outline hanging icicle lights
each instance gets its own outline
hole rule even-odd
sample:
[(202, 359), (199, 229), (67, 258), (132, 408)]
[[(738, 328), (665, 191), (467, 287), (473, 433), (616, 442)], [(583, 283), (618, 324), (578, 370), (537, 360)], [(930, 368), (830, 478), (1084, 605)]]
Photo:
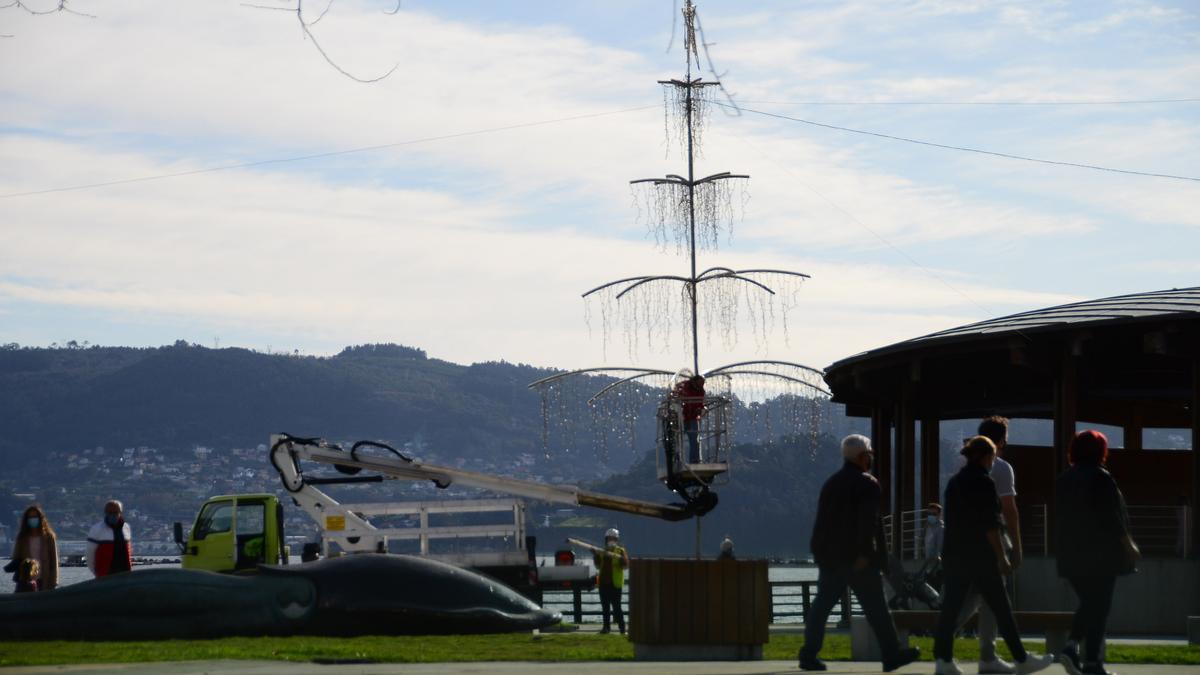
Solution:
[[(699, 328), (709, 346), (718, 343), (727, 350), (739, 345), (739, 329), (748, 326), (757, 353), (766, 354), (771, 337), (781, 330), (786, 344), (789, 340), (788, 317), (800, 300), (800, 289), (808, 275), (783, 270), (711, 268), (699, 274), (696, 281)], [(686, 277), (664, 275), (638, 277), (611, 282), (584, 293), (585, 317), (592, 329), (592, 318), (598, 311), (605, 358), (614, 339), (622, 341), (630, 359), (635, 361), (643, 350), (652, 353), (665, 353), (674, 346), (686, 346), (691, 337), (691, 281)]]
[(692, 152), (695, 157), (703, 157), (703, 140), (714, 102), (713, 90), (717, 83), (695, 79), (690, 82), (679, 80), (665, 80), (658, 83), (663, 87), (665, 154), (669, 158), (674, 150), (681, 157), (686, 159), (688, 150), (688, 108), (690, 104), (691, 112)]
[(742, 220), (749, 194), (746, 188), (749, 176), (723, 173), (703, 178), (691, 186), (685, 178), (677, 176), (631, 181), (631, 192), (637, 221), (645, 226), (659, 248), (665, 251), (673, 244), (677, 253), (684, 255), (690, 254), (692, 215), (694, 209), (695, 243), (700, 250), (717, 250), (723, 233), (727, 244), (731, 241), (734, 225)]
[[(636, 456), (654, 437), (653, 412), (664, 391), (669, 389), (676, 375), (672, 371), (640, 368), (595, 368), (556, 374), (530, 385), (541, 394), (545, 425), (543, 443), (546, 448), (561, 442), (568, 452), (582, 443), (592, 446), (603, 461), (608, 461), (611, 447), (627, 447)], [(735, 442), (772, 444), (780, 436), (808, 435), (810, 449), (814, 447), (823, 421), (828, 418), (829, 395), (819, 371), (794, 363), (770, 360), (736, 362), (704, 373), (708, 394), (723, 396), (733, 402), (730, 411), (730, 431)]]
[(796, 307), (804, 274), (779, 269), (698, 268), (698, 250), (716, 250), (723, 239), (729, 244), (735, 222), (740, 221), (748, 198), (747, 175), (724, 172), (696, 178), (695, 161), (719, 81), (705, 82), (691, 75), (699, 66), (696, 11), (691, 0), (686, 0), (683, 8), (686, 73), (681, 79), (663, 80), (668, 153), (676, 146), (687, 161), (686, 174), (631, 181), (637, 215), (662, 249), (673, 246), (687, 258), (687, 267), (675, 273), (630, 277), (605, 283), (583, 294), (589, 330), (597, 313), (607, 361), (610, 344), (619, 335), (632, 362), (642, 350), (670, 356), (668, 368), (598, 367), (556, 374), (529, 385), (541, 393), (546, 423), (543, 442), (555, 436), (578, 448), (577, 425), (582, 421), (591, 422), (593, 435), (588, 438), (606, 458), (610, 439), (627, 440), (633, 453), (643, 452), (656, 434), (656, 405), (683, 376), (682, 365), (707, 377), (706, 396), (732, 404), (731, 417), (746, 428), (732, 437), (739, 442), (769, 442), (779, 433), (794, 436), (803, 428), (814, 434), (828, 395), (820, 371), (795, 363), (766, 360), (741, 362), (706, 371), (701, 368), (700, 343), (732, 349), (747, 325), (757, 351), (765, 355), (771, 338), (781, 329), (787, 342), (789, 312)]

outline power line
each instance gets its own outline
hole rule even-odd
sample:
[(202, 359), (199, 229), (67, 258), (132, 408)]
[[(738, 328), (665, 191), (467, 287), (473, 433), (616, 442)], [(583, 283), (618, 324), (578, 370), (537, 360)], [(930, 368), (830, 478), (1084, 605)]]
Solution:
[(1138, 105), (1161, 104), (1200, 103), (1200, 98), (1183, 98), (1179, 99), (1146, 99), (1112, 100), (1014, 101), (840, 101), (820, 100), (798, 101), (744, 100), (742, 103), (784, 105), (841, 106), (1020, 106), (1077, 106), (1100, 105)]
[[(923, 272), (988, 315), (996, 315), (995, 311), (981, 304), (932, 269), (926, 266), (875, 229), (844, 208), (820, 191), (806, 182), (789, 166), (776, 160), (747, 139), (742, 133), (736, 137), (765, 159), (792, 176), (794, 180), (867, 232), (877, 240), (909, 263)], [(1029, 341), (1028, 337), (1018, 329), (1017, 334)]]
[(94, 183), (60, 187), (16, 193), (0, 194), (0, 199), (5, 199), (61, 192), (73, 191), (150, 181), (189, 176), (231, 170), (257, 167), (267, 165), (312, 160), (445, 140), (588, 119), (658, 108), (661, 104), (649, 105), (604, 112), (594, 113), (467, 131), (383, 144), (292, 157), (262, 160), (214, 167)]
[[(1089, 164), (1043, 159), (974, 148), (938, 143), (828, 124), (805, 119), (757, 110), (739, 106), (741, 111), (813, 126), (926, 146), (1044, 164), (1064, 166), (1131, 175), (1200, 182), (1200, 178), (1187, 176), (1120, 169)], [(717, 101), (713, 101), (714, 105), (725, 106), (730, 105)]]

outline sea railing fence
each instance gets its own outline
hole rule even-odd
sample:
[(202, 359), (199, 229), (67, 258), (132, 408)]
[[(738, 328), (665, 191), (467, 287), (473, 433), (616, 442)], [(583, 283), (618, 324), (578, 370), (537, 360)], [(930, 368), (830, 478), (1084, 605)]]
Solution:
[[(814, 580), (798, 581), (770, 581), (771, 599), (771, 623), (800, 623), (806, 620), (816, 595), (818, 581)], [(577, 624), (602, 616), (597, 592), (577, 589), (543, 589), (543, 606), (548, 609), (561, 611), (565, 617)], [(862, 615), (862, 610), (847, 588), (829, 616), (836, 617), (839, 626), (848, 628), (851, 615)], [(628, 587), (633, 583), (631, 579), (626, 586), (626, 592), (622, 594), (622, 607), (628, 617)]]

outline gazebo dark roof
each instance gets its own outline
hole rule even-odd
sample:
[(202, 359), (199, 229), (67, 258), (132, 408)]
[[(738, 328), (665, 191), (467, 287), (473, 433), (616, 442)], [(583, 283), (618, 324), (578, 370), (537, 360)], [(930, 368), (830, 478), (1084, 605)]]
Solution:
[(826, 369), (832, 371), (854, 363), (889, 354), (954, 342), (993, 338), (1007, 335), (1022, 336), (1032, 333), (1065, 329), (1080, 329), (1098, 324), (1116, 324), (1169, 318), (1173, 315), (1180, 315), (1184, 318), (1200, 318), (1200, 286), (1138, 293), (1085, 301), (1029, 311), (955, 327), (855, 355), (837, 362)]

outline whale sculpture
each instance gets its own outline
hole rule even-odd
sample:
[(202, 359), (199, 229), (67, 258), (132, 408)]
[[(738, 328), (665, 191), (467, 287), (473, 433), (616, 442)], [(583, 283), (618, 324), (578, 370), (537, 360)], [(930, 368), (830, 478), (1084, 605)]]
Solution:
[(257, 574), (237, 576), (182, 569), (135, 570), (50, 591), (0, 596), (0, 640), (27, 639), (101, 639), (124, 640), (275, 635), (410, 635), (506, 632), (532, 630), (559, 623), (561, 614), (542, 609), (503, 584), (481, 574), (441, 562), (405, 555), (358, 554), (297, 565), (260, 567)]

